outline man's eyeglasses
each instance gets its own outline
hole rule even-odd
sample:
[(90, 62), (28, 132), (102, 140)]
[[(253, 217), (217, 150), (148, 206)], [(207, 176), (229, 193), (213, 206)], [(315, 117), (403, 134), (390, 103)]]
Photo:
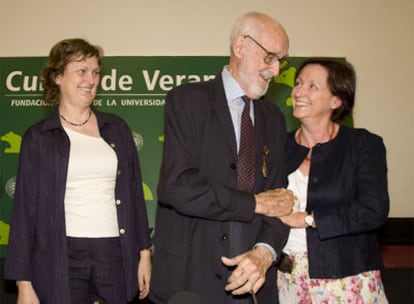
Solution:
[(243, 38), (248, 38), (250, 39), (258, 46), (263, 50), (266, 52), (266, 56), (264, 58), (264, 62), (269, 65), (271, 65), (278, 61), (280, 66), (284, 65), (288, 63), (287, 59), (285, 57), (281, 58), (276, 53), (268, 51), (267, 49), (252, 37), (249, 35), (244, 35)]

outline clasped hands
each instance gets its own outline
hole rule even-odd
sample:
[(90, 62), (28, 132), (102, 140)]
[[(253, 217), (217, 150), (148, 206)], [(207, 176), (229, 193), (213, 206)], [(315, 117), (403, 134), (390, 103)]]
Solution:
[(280, 217), (292, 214), (294, 210), (295, 197), (293, 191), (283, 188), (278, 188), (265, 191), (255, 195), (256, 204), (255, 213), (267, 216), (274, 217)]

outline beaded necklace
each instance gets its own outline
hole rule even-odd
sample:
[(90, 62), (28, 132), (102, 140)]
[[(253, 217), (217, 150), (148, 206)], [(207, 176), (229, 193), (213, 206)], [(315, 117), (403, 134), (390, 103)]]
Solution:
[(79, 127), (84, 125), (88, 122), (91, 117), (92, 112), (93, 111), (89, 110), (89, 114), (86, 120), (81, 123), (77, 124), (79, 123), (74, 123), (68, 120), (61, 114), (60, 115), (60, 116), (63, 120), (71, 125)]

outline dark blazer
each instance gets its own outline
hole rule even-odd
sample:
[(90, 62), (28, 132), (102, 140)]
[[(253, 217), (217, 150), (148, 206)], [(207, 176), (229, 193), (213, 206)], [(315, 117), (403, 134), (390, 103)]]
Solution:
[[(70, 142), (60, 123), (58, 111), (56, 109), (52, 115), (29, 129), (24, 136), (22, 141), (11, 222), (10, 236), (5, 265), (5, 275), (6, 279), (32, 281), (41, 303), (50, 304), (71, 304), (70, 296), (64, 208), (64, 201)], [(143, 197), (139, 162), (136, 148), (129, 129), (125, 122), (113, 115), (95, 111), (101, 135), (115, 151), (118, 159), (115, 199), (120, 200), (117, 209), (119, 227), (124, 229), (125, 233), (120, 236), (127, 292), (127, 296), (130, 300), (137, 292), (137, 268), (140, 249), (150, 246), (150, 241), (145, 203)]]
[[(156, 303), (165, 303), (176, 292), (185, 290), (196, 294), (205, 303), (228, 303), (228, 296), (224, 290), (230, 271), (221, 263), (220, 256), (231, 257), (251, 249), (258, 242), (269, 243), (279, 254), (287, 238), (288, 228), (277, 219), (254, 215), (255, 202), (254, 195), (236, 190), (237, 166), (237, 151), (234, 130), (220, 74), (213, 81), (187, 84), (176, 88), (167, 95), (165, 111), (165, 135), (164, 150), (158, 190), (159, 203), (157, 210), (154, 242), (155, 248), (151, 289), (151, 299)], [(256, 145), (256, 172), (255, 189), (256, 193), (273, 188), (286, 186), (286, 179), (284, 158), (286, 135), (286, 129), (283, 114), (274, 104), (265, 99), (254, 101)], [(277, 303), (277, 296), (275, 280), (276, 272), (273, 266), (268, 272), (266, 283), (258, 294), (260, 303)], [(241, 230), (238, 239), (231, 229), (235, 223)], [(267, 177), (262, 174), (263, 164), (268, 170)]]
[[(332, 141), (315, 146), (312, 151), (311, 166), (309, 176), (307, 210), (314, 211), (317, 229), (307, 228), (307, 240), (309, 263), (310, 278), (341, 278), (370, 270), (378, 270), (383, 266), (376, 234), (376, 230), (385, 223), (389, 209), (389, 200), (387, 186), (386, 150), (381, 138), (363, 129), (357, 129), (341, 126), (338, 134)], [(289, 173), (295, 171), (307, 155), (308, 149), (297, 144), (295, 138), (295, 132), (291, 132), (288, 139), (287, 152)]]

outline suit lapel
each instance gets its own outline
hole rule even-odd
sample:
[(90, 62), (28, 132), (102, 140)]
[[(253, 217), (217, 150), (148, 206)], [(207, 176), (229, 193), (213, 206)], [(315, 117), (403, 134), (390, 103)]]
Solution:
[[(234, 129), (223, 86), (221, 74), (219, 74), (212, 82), (212, 86), (210, 87), (209, 98), (212, 102), (212, 106), (218, 118), (228, 142), (231, 150), (235, 158), (237, 158), (237, 145), (235, 137)], [(262, 98), (254, 102), (255, 128), (256, 170), (256, 176), (261, 176), (262, 174), (263, 155), (266, 143), (265, 141), (266, 127), (266, 114), (261, 103)], [(255, 189), (259, 188), (258, 182), (262, 180), (261, 178), (255, 178)]]
[(212, 106), (217, 116), (219, 121), (222, 126), (223, 130), (229, 144), (231, 150), (234, 156), (237, 157), (237, 145), (235, 137), (234, 128), (231, 117), (227, 102), (225, 95), (221, 74), (216, 76), (216, 77), (209, 93), (210, 97), (209, 98), (212, 102)]
[[(263, 155), (266, 143), (265, 144), (266, 124), (266, 118), (265, 113), (263, 110), (262, 103), (261, 99), (254, 101), (255, 128), (256, 158), (256, 177), (263, 175), (262, 169), (263, 161)], [(258, 181), (263, 180), (257, 177), (255, 180), (255, 188), (256, 190)]]

